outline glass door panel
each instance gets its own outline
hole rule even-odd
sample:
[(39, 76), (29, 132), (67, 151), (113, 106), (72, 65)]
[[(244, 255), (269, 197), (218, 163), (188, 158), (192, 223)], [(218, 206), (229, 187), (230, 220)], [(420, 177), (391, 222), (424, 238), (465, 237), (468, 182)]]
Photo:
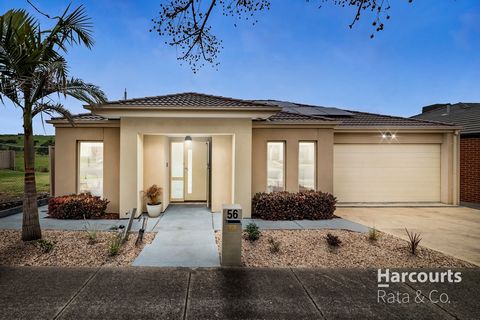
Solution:
[(184, 201), (184, 142), (172, 142), (171, 145), (171, 201)]

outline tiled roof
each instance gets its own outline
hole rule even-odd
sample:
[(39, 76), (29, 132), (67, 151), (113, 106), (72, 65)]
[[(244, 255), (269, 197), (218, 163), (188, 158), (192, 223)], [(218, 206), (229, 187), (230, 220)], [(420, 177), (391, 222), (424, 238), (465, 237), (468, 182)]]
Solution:
[(328, 121), (332, 119), (317, 116), (315, 117), (302, 114), (280, 111), (267, 119), (266, 121), (272, 122), (285, 121), (311, 121), (326, 120)]
[(418, 127), (429, 126), (449, 126), (450, 124), (431, 121), (400, 117), (355, 111), (347, 110), (336, 108), (301, 104), (290, 102), (270, 100), (255, 100), (258, 102), (265, 102), (272, 105), (275, 104), (282, 107), (282, 115), (277, 114), (267, 119), (270, 121), (283, 121), (288, 117), (292, 120), (296, 120), (295, 117), (303, 116), (304, 117), (297, 120), (315, 119), (326, 120), (331, 120), (340, 122), (339, 126), (370, 126), (374, 127), (379, 126), (405, 126)]
[(248, 100), (236, 99), (227, 97), (210, 95), (190, 92), (191, 93), (183, 93), (166, 95), (131, 99), (124, 100), (112, 101), (98, 107), (112, 105), (130, 107), (140, 106), (143, 107), (164, 107), (187, 108), (197, 107), (210, 108), (215, 108), (250, 107), (248, 108), (257, 107), (276, 107), (263, 103), (250, 101)]
[(461, 134), (480, 134), (480, 103), (460, 103), (462, 102), (454, 104), (438, 104), (424, 107), (421, 114), (413, 116), (412, 118), (417, 119), (440, 121), (462, 126)]
[[(169, 95), (123, 100), (109, 102), (98, 107), (113, 105), (123, 107), (146, 107), (150, 106), (154, 107), (191, 108), (240, 108), (244, 107), (248, 108), (263, 107), (272, 108), (281, 110), (267, 119), (257, 121), (276, 122), (300, 122), (298, 123), (325, 121), (337, 121), (339, 127), (353, 126), (364, 127), (398, 126), (413, 127), (454, 126), (452, 124), (421, 119), (417, 118), (424, 115), (415, 116), (416, 118), (408, 118), (355, 111), (346, 110), (337, 108), (308, 105), (283, 101), (269, 100), (245, 100), (195, 93), (183, 93)], [(98, 121), (107, 120), (106, 118), (89, 113), (74, 116), (74, 119), (82, 121)], [(480, 105), (475, 105), (477, 112), (480, 110)], [(52, 120), (59, 120), (63, 118), (52, 118)], [(437, 112), (429, 110), (429, 113)]]
[(419, 127), (426, 126), (430, 127), (433, 126), (450, 126), (451, 124), (437, 122), (433, 121), (421, 120), (409, 118), (395, 116), (385, 115), (363, 112), (347, 110), (353, 114), (353, 116), (347, 117), (329, 117), (336, 120), (342, 121), (339, 126), (421, 126)]
[[(82, 114), (72, 115), (73, 120), (88, 121), (96, 121), (109, 120), (101, 116), (90, 113), (86, 113)], [(66, 118), (62, 117), (52, 117), (51, 120), (66, 120)]]

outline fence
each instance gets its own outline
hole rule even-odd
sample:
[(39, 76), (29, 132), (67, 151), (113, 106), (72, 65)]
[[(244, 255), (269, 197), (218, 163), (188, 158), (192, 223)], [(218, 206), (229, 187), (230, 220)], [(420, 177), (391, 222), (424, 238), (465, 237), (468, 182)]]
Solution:
[(15, 168), (15, 151), (11, 150), (0, 150), (0, 169), (7, 169), (14, 170)]
[[(0, 204), (8, 202), (22, 201), (24, 193), (24, 158), (23, 147), (16, 145), (14, 146), (10, 145), (0, 144), (0, 153)], [(54, 147), (50, 146), (35, 146), (35, 157), (36, 185), (39, 196), (47, 196), (52, 192), (51, 189), (53, 178), (52, 170), (54, 162)]]

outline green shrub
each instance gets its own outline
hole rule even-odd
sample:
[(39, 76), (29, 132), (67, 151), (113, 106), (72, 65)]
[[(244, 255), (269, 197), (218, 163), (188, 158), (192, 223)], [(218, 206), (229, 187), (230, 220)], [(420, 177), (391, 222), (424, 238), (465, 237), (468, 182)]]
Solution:
[(369, 229), (368, 238), (370, 241), (374, 241), (378, 240), (379, 236), (380, 236), (378, 230), (374, 227)]
[(122, 243), (122, 233), (118, 232), (117, 232), (113, 234), (108, 244), (108, 252), (110, 256), (115, 256), (119, 254), (121, 247)]
[(48, 216), (59, 219), (86, 219), (104, 216), (109, 201), (106, 199), (102, 199), (99, 197), (83, 194), (79, 195), (73, 195), (50, 198), (48, 206)]
[(54, 245), (55, 247), (55, 242), (52, 241), (47, 239), (40, 239), (35, 241), (35, 246), (40, 249), (43, 253), (47, 253), (54, 249)]
[(285, 192), (259, 193), (255, 194), (252, 200), (252, 217), (268, 220), (298, 220), (307, 219), (311, 220), (330, 219), (334, 218), (334, 212), (336, 208), (336, 198), (330, 194), (317, 191), (307, 191), (296, 193)]
[(269, 249), (271, 253), (275, 254), (280, 252), (281, 245), (280, 241), (276, 241), (272, 236), (268, 241), (269, 243)]
[(251, 222), (253, 223), (249, 223), (246, 227), (247, 240), (252, 241), (252, 242), (258, 240), (260, 236), (261, 233), (258, 226), (255, 223)]
[(338, 247), (342, 242), (339, 238), (338, 236), (327, 233), (326, 237), (325, 238), (328, 244), (333, 247)]

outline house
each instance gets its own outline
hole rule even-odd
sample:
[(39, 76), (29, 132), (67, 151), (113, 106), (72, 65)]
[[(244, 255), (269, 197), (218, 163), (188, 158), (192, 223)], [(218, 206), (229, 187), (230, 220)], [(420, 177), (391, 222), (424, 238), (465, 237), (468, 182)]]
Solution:
[(214, 211), (220, 211), (223, 203), (239, 203), (243, 208), (245, 218), (250, 216), (252, 195), (258, 192), (316, 190), (333, 193), (340, 202), (356, 204), (361, 203), (458, 203), (458, 137), (459, 127), (435, 122), (270, 100), (245, 100), (195, 93), (183, 93), (108, 102), (101, 105), (86, 105), (90, 113), (75, 115), (73, 128), (66, 119), (56, 118), (49, 121), (56, 129), (55, 195), (87, 192), (107, 198), (110, 202), (108, 210), (124, 216), (129, 209), (143, 207), (142, 190), (153, 184), (163, 187), (162, 200), (165, 208), (172, 202), (203, 201)]
[(460, 201), (468, 203), (480, 204), (480, 103), (460, 103), (453, 104), (436, 104), (423, 107), (421, 114), (411, 117), (415, 119), (424, 119), (451, 123), (462, 127), (460, 134)]

